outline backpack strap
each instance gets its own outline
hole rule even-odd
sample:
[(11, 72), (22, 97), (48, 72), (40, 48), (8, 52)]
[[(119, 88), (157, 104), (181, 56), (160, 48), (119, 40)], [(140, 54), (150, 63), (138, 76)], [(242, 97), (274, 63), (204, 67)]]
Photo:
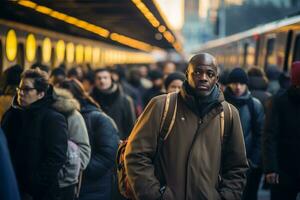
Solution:
[(164, 140), (166, 140), (174, 124), (176, 116), (177, 106), (177, 93), (168, 93), (166, 97), (165, 102), (162, 119), (160, 127), (160, 131), (159, 136)]
[(255, 127), (255, 119), (257, 119), (257, 114), (255, 108), (254, 101), (253, 97), (251, 97), (247, 100), (247, 104), (250, 114), (250, 116), (251, 120), (250, 118), (251, 126), (251, 134), (254, 131)]
[(227, 135), (232, 125), (233, 118), (232, 114), (232, 110), (230, 104), (228, 102), (224, 101), (220, 104), (222, 104), (223, 110), (220, 114), (220, 119), (221, 135), (220, 133), (221, 141), (222, 145), (224, 140), (224, 136), (225, 134)]

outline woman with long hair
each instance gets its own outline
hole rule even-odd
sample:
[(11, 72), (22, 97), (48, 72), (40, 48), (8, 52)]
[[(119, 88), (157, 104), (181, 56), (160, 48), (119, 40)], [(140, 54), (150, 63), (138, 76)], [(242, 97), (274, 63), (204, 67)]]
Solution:
[(88, 131), (91, 148), (91, 159), (86, 169), (83, 173), (82, 183), (79, 198), (81, 200), (104, 200), (111, 199), (112, 177), (112, 170), (114, 163), (115, 156), (117, 151), (119, 139), (118, 136), (118, 131), (113, 120), (101, 111), (98, 104), (85, 92), (81, 83), (77, 79), (64, 80), (60, 85), (60, 87), (66, 89), (72, 93), (75, 99), (79, 101), (81, 108), (80, 112), (84, 118)]

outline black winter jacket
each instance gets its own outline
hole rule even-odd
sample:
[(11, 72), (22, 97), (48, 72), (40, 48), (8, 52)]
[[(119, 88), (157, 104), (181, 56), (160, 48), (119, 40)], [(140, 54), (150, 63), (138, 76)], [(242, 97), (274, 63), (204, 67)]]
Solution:
[(300, 149), (300, 128), (299, 124), (300, 120), (300, 90), (292, 87), (285, 92), (279, 95), (273, 97), (270, 106), (270, 110), (267, 114), (265, 129), (263, 139), (263, 160), (265, 173), (269, 173), (274, 172), (279, 173), (280, 178), (280, 182), (291, 181), (286, 179), (293, 179), (298, 178), (297, 184), (299, 184), (300, 178), (300, 159), (299, 155)]
[(114, 120), (119, 130), (120, 138), (124, 139), (128, 137), (133, 127), (136, 117), (135, 113), (133, 100), (128, 96), (121, 91), (119, 87), (115, 84), (114, 84), (112, 88), (105, 92), (101, 91), (96, 88), (93, 90), (91, 95), (97, 102), (101, 107), (102, 110), (109, 116)]
[(44, 98), (32, 103), (28, 108), (20, 108), (15, 98), (12, 106), (5, 114), (2, 121), (2, 127), (6, 134), (9, 148), (18, 183), (21, 191), (21, 193), (27, 193), (38, 199), (54, 199), (58, 192), (58, 181), (57, 176), (58, 172), (66, 160), (67, 142), (67, 123), (65, 117), (51, 108), (53, 101), (53, 91), (51, 87)]
[(100, 110), (96, 107), (84, 101), (81, 105), (81, 113), (85, 120), (88, 131), (90, 141), (91, 149), (91, 158), (89, 163), (86, 169), (83, 174), (83, 178), (81, 194), (82, 200), (87, 194), (90, 198), (89, 199), (96, 199), (102, 196), (103, 198), (98, 199), (111, 199), (107, 195), (107, 191), (110, 191), (111, 184), (110, 181), (111, 181), (112, 169), (115, 162), (115, 158), (118, 147), (119, 138), (117, 128), (113, 120)]

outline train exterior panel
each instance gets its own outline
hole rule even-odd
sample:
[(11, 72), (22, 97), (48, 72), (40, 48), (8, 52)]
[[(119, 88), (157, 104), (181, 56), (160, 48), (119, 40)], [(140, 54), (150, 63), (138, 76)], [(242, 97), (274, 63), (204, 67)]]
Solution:
[(255, 66), (265, 69), (269, 66), (275, 66), (282, 71), (288, 71), (293, 61), (300, 60), (300, 16), (293, 17), (270, 23), (247, 31), (224, 38), (211, 41), (201, 46), (195, 53), (204, 52), (208, 52), (212, 54), (216, 57), (221, 68), (227, 68), (242, 67), (246, 69)]

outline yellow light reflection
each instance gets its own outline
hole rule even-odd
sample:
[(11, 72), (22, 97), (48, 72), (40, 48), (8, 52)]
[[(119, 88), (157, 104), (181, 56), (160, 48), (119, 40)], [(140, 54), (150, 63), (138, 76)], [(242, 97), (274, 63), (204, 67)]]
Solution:
[(92, 56), (93, 64), (95, 64), (99, 63), (100, 59), (100, 49), (98, 48), (93, 48), (93, 55)]
[(43, 61), (47, 63), (50, 62), (51, 58), (52, 49), (51, 40), (47, 37), (46, 37), (43, 42), (42, 49), (42, 53)]
[(10, 61), (14, 61), (17, 55), (17, 39), (16, 32), (12, 29), (8, 31), (6, 38), (5, 47), (7, 59)]
[(81, 64), (83, 62), (84, 54), (84, 47), (81, 45), (77, 45), (76, 47), (75, 54), (76, 52), (75, 60), (76, 58), (76, 63), (79, 64)]
[(33, 34), (29, 34), (27, 37), (26, 42), (26, 57), (29, 62), (33, 62), (35, 58), (36, 52), (36, 40)]
[(72, 63), (74, 62), (75, 52), (75, 48), (74, 44), (70, 42), (70, 43), (67, 44), (66, 49), (66, 59), (68, 63)]
[(56, 57), (58, 62), (62, 62), (64, 60), (65, 56), (65, 44), (63, 40), (59, 40), (56, 45)]
[(90, 46), (85, 46), (84, 53), (84, 58), (85, 62), (91, 62), (92, 60), (92, 47)]

